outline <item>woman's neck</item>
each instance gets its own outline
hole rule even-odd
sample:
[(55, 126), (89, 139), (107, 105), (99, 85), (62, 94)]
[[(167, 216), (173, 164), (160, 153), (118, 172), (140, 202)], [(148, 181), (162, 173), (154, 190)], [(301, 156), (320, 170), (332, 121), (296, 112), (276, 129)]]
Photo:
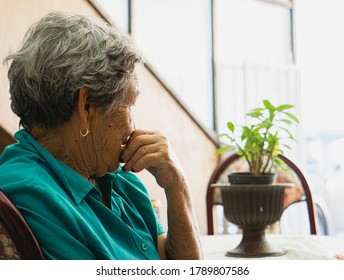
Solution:
[(89, 179), (93, 173), (90, 164), (92, 161), (86, 159), (87, 155), (86, 144), (84, 144), (78, 130), (72, 127), (69, 122), (69, 125), (65, 125), (53, 130), (49, 130), (43, 129), (37, 127), (33, 127), (30, 131), (31, 136), (43, 147), (50, 152), (53, 156), (67, 165), (73, 169), (81, 175), (87, 179)]

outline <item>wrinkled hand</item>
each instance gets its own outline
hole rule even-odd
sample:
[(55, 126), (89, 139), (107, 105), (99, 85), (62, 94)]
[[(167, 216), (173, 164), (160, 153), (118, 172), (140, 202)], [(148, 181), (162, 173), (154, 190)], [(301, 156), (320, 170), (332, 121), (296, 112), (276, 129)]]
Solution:
[(158, 184), (165, 189), (172, 187), (175, 183), (184, 179), (180, 166), (174, 154), (167, 138), (162, 134), (158, 132), (139, 130), (134, 130), (125, 146), (124, 147), (121, 154), (121, 161), (125, 163), (123, 167), (123, 171), (128, 171), (139, 172), (146, 169), (155, 177)]
[(160, 187), (164, 188), (168, 205), (167, 209), (168, 235), (159, 235), (159, 253), (162, 258), (175, 259), (202, 259), (202, 251), (199, 239), (199, 234), (196, 219), (194, 214), (191, 195), (185, 177), (179, 164), (172, 150), (168, 140), (165, 136), (158, 132), (139, 130), (134, 130), (129, 139), (123, 148), (121, 155), (122, 162), (126, 162), (123, 167), (124, 171), (130, 171), (139, 172), (146, 169), (154, 176)]

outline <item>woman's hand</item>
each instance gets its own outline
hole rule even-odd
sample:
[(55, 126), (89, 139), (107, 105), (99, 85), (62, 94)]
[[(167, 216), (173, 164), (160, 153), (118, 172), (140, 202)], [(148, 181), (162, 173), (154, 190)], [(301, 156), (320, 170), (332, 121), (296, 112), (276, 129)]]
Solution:
[(134, 130), (124, 148), (121, 154), (121, 161), (126, 163), (123, 167), (124, 171), (128, 171), (139, 172), (146, 168), (156, 179), (158, 184), (162, 187), (166, 189), (170, 188), (176, 185), (176, 181), (184, 180), (184, 176), (181, 168), (174, 154), (167, 138), (162, 134), (158, 132), (139, 130)]
[(191, 195), (184, 175), (180, 166), (172, 150), (168, 140), (165, 136), (158, 132), (135, 130), (131, 135), (121, 154), (121, 161), (125, 163), (123, 167), (124, 171), (130, 171), (139, 172), (146, 169), (154, 176), (157, 182), (165, 191), (168, 207), (167, 206), (168, 214), (168, 232), (166, 236), (164, 235), (159, 236), (159, 253), (162, 258), (175, 259), (198, 259), (202, 258), (202, 253), (199, 238), (198, 228), (194, 214)]

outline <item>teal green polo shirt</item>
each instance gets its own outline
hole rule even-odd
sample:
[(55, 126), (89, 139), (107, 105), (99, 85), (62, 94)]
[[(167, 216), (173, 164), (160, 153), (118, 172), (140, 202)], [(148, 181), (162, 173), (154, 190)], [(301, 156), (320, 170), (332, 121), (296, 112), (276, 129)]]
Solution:
[(27, 221), (38, 241), (46, 258), (51, 259), (119, 259), (123, 260), (138, 259), (159, 259), (157, 248), (157, 236), (165, 231), (155, 216), (147, 190), (137, 177), (132, 173), (125, 173), (120, 167), (115, 173), (108, 173), (102, 177), (96, 179), (103, 192), (107, 193), (111, 203), (111, 209), (100, 202), (102, 193), (89, 182), (75, 171), (54, 157), (37, 142), (24, 128), (15, 134), (18, 143), (8, 146), (0, 156), (0, 188), (4, 190), (17, 207)]

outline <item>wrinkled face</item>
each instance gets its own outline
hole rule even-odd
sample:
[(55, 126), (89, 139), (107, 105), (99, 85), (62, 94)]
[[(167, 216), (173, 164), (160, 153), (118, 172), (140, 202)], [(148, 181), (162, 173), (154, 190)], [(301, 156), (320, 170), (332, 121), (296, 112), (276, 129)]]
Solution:
[(115, 108), (114, 112), (107, 116), (102, 114), (100, 109), (97, 109), (97, 120), (95, 121), (92, 130), (98, 135), (94, 135), (94, 146), (96, 159), (96, 176), (103, 176), (107, 172), (115, 172), (119, 167), (119, 159), (122, 145), (126, 142), (134, 129), (134, 122), (131, 111), (132, 106), (134, 105), (139, 91), (136, 75), (129, 83), (126, 89), (126, 96), (120, 105)]

